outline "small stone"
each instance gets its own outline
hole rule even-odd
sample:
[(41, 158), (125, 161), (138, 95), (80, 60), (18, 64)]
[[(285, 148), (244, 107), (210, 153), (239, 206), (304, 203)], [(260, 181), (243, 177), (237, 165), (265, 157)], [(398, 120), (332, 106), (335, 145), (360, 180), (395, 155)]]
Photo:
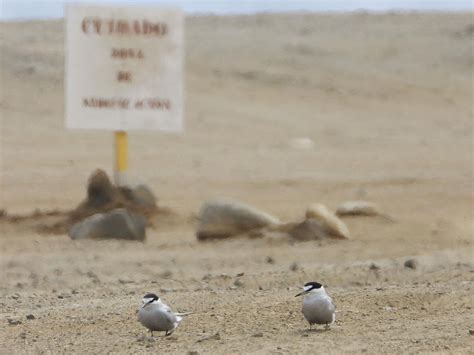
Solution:
[(253, 337), (263, 337), (263, 333), (259, 332), (260, 333), (256, 333), (251, 336)]
[(474, 335), (474, 330), (472, 329), (470, 329), (469, 332), (470, 335)]
[(266, 263), (270, 264), (274, 264), (275, 262), (275, 261), (271, 256), (267, 256), (266, 259)]
[(381, 268), (379, 266), (374, 263), (372, 263), (369, 268), (371, 270), (375, 270), (373, 271), (378, 270)]
[(347, 201), (343, 203), (338, 207), (336, 211), (336, 215), (341, 216), (375, 216), (380, 214), (380, 211), (378, 207), (375, 203), (366, 201), (358, 200), (360, 201)]
[(19, 337), (22, 339), (26, 339), (26, 335), (27, 336), (25, 332), (23, 332), (19, 334)]
[(9, 325), (18, 325), (23, 323), (21, 321), (9, 318), (8, 317), (7, 321)]
[(299, 266), (297, 262), (293, 262), (290, 266), (290, 270), (293, 271), (297, 271), (299, 268)]
[(221, 338), (219, 332), (215, 333), (214, 335), (202, 338), (196, 341), (198, 343), (209, 340), (221, 340)]
[(31, 320), (35, 319), (35, 316), (32, 314), (28, 314), (26, 317), (26, 319)]
[(133, 280), (123, 279), (118, 279), (118, 282), (121, 284), (130, 284), (135, 282)]
[(404, 266), (407, 268), (415, 269), (417, 268), (417, 264), (418, 264), (416, 260), (417, 259), (409, 259), (404, 262)]
[(243, 272), (239, 273), (235, 276), (237, 277), (241, 277), (245, 275), (245, 273)]
[(313, 148), (314, 146), (314, 141), (307, 137), (297, 137), (290, 139), (288, 142), (288, 146), (293, 149), (305, 150), (309, 150)]
[(190, 351), (189, 350), (188, 355), (199, 355), (199, 352), (197, 351)]
[(244, 285), (244, 284), (240, 279), (236, 279), (234, 282), (234, 286), (239, 287), (245, 286)]

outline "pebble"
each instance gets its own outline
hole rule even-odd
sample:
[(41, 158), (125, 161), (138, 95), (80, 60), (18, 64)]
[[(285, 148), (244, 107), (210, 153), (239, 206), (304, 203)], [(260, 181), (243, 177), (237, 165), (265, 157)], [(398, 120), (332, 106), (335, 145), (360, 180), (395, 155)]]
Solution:
[(416, 259), (409, 259), (405, 261), (404, 266), (407, 268), (415, 269), (417, 268), (417, 264), (418, 264)]
[(236, 279), (234, 282), (234, 286), (239, 287), (245, 286), (244, 285), (244, 284), (240, 279)]
[(369, 268), (371, 270), (379, 270), (380, 268), (379, 266), (374, 263), (372, 263)]
[(26, 317), (26, 319), (31, 320), (35, 319), (36, 317), (32, 314), (28, 314)]
[(221, 340), (221, 338), (219, 332), (215, 333), (214, 335), (202, 338), (196, 341), (198, 342), (198, 343), (209, 340)]
[(18, 325), (23, 323), (21, 321), (9, 318), (7, 318), (7, 321), (9, 325)]

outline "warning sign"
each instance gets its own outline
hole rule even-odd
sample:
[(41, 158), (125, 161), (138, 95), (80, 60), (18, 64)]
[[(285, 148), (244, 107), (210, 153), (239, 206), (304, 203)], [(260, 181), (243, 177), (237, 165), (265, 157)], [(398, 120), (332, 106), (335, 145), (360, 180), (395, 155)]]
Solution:
[(180, 10), (151, 7), (119, 6), (94, 6), (82, 4), (69, 4), (66, 8), (66, 73), (65, 77), (66, 99), (66, 128), (101, 129), (118, 131), (139, 130), (154, 130), (181, 131), (183, 126), (183, 48), (184, 16)]

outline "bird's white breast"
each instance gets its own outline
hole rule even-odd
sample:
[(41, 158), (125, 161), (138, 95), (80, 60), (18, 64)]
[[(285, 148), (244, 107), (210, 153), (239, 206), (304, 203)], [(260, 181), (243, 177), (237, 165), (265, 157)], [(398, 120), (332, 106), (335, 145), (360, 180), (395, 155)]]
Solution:
[(310, 324), (332, 324), (335, 320), (335, 307), (333, 303), (331, 298), (324, 292), (314, 292), (316, 293), (309, 292), (305, 297), (303, 301), (303, 307), (302, 311), (304, 316)]

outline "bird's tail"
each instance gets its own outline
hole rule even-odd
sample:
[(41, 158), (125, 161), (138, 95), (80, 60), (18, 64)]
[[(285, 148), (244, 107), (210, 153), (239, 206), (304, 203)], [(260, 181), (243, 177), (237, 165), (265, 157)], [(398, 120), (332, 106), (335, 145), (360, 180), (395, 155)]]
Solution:
[(193, 314), (193, 312), (185, 312), (181, 313), (175, 313), (175, 315), (177, 319), (178, 323), (179, 322), (183, 319), (183, 317)]

